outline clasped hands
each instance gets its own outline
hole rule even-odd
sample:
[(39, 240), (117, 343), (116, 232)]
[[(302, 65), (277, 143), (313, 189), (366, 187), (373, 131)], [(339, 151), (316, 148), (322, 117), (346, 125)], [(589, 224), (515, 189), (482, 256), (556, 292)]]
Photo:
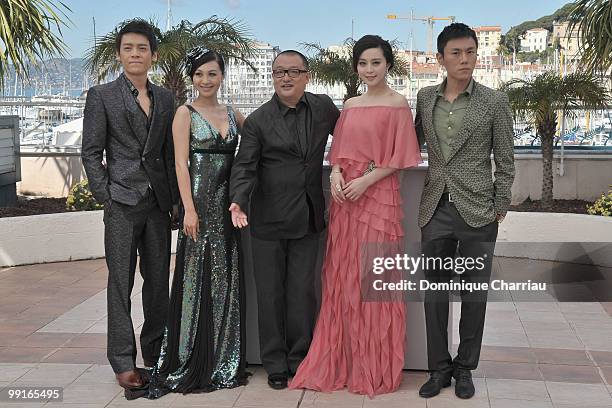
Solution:
[(339, 204), (343, 203), (345, 200), (356, 201), (362, 196), (371, 184), (370, 178), (366, 175), (356, 178), (346, 183), (341, 172), (333, 171), (330, 178), (330, 188), (332, 199)]

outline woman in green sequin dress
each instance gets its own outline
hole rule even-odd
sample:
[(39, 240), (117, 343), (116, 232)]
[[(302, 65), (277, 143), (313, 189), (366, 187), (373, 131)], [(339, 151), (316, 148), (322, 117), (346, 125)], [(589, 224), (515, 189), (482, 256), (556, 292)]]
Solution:
[(220, 105), (217, 100), (217, 92), (224, 75), (224, 60), (218, 53), (199, 47), (189, 52), (186, 61), (187, 71), (200, 95), (192, 104), (178, 107), (173, 124), (177, 176), (184, 216), (183, 225), (179, 233), (168, 320), (159, 360), (153, 370), (146, 398), (157, 398), (169, 392), (208, 392), (223, 388), (232, 388), (246, 383), (244, 291), (239, 233), (232, 225), (228, 196), (230, 172), (238, 142), (238, 131), (245, 118), (230, 106)]

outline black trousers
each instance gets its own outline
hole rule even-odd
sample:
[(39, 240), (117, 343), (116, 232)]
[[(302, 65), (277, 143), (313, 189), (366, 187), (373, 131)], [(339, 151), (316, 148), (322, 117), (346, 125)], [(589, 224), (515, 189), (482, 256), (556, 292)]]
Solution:
[(140, 272), (143, 279), (142, 297), (144, 320), (140, 337), (141, 351), (145, 362), (155, 364), (159, 356), (168, 309), (169, 273), (171, 235), (169, 213), (160, 209), (150, 189), (143, 199), (133, 207), (114, 201), (104, 213), (106, 262), (109, 271), (107, 293), (108, 324), (107, 333), (107, 356), (115, 374), (134, 369), (137, 352), (133, 324), (131, 318), (131, 297), (138, 254), (140, 257)]
[(307, 354), (312, 338), (316, 312), (315, 271), (320, 233), (311, 232), (300, 239), (263, 240), (251, 235), (252, 239), (253, 262), (258, 306), (258, 320), (261, 361), (268, 374), (279, 373), (294, 373)]
[[(431, 282), (448, 282), (452, 277), (455, 282), (460, 281), (476, 283), (489, 282), (491, 274), (494, 246), (497, 237), (498, 225), (496, 221), (479, 228), (472, 227), (464, 221), (452, 202), (442, 199), (432, 218), (422, 229), (422, 252), (425, 257), (455, 258), (460, 257), (477, 259), (482, 256), (484, 266), (483, 270), (471, 269), (457, 275), (457, 269), (436, 268), (425, 270), (425, 278)], [(455, 368), (474, 369), (478, 366), (485, 320), (487, 295), (487, 291), (461, 291), (461, 316), (459, 326), (460, 342), (457, 355), (453, 361), (448, 351), (448, 337), (449, 291), (430, 290), (426, 292), (424, 302), (427, 334), (428, 364), (429, 369), (450, 372)]]

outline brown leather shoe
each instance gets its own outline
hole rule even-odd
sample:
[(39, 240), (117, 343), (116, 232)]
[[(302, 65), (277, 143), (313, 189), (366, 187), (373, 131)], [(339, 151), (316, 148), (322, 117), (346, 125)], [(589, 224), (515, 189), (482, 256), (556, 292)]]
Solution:
[(120, 386), (125, 389), (138, 388), (143, 387), (144, 383), (139, 372), (136, 369), (116, 374), (116, 378)]

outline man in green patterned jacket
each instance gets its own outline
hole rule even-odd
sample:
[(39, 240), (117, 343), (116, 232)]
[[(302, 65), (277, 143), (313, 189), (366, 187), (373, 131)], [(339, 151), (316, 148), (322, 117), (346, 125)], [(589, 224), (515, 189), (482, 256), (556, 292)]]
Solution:
[[(429, 165), (419, 211), (419, 225), (422, 230), (422, 252), (425, 257), (457, 260), (473, 258), (476, 263), (470, 270), (462, 271), (444, 266), (425, 270), (425, 278), (431, 282), (488, 282), (490, 278), (493, 253), (499, 223), (503, 221), (511, 199), (511, 188), (514, 177), (513, 134), (513, 121), (506, 94), (476, 83), (472, 77), (477, 60), (478, 41), (475, 32), (464, 24), (456, 23), (446, 26), (437, 39), (437, 60), (446, 69), (447, 77), (440, 85), (423, 88), (419, 91), (417, 100), (416, 127), (420, 142), (427, 145)], [(470, 372), (478, 366), (485, 318), (487, 293), (483, 291), (461, 291), (460, 343), (456, 357), (452, 360), (448, 350), (447, 326), (449, 311), (449, 292), (430, 290), (425, 294), (425, 309), (430, 379), (421, 387), (419, 394), (426, 398), (436, 396), (443, 387), (450, 386), (452, 377), (456, 379), (455, 394), (461, 398), (471, 398), (475, 391)], [(495, 171), (492, 170), (491, 152), (495, 163)]]

